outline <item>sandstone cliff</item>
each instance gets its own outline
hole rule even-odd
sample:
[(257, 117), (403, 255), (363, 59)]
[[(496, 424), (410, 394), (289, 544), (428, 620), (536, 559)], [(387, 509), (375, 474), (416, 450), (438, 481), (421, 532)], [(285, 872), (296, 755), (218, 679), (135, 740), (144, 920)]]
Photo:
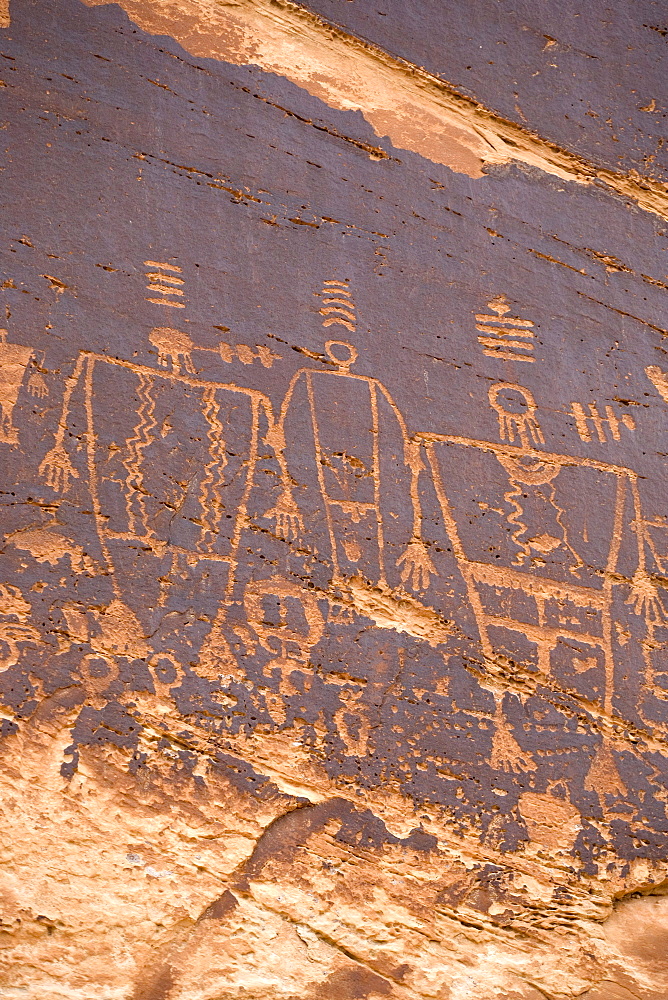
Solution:
[(0, 999), (99, 1000), (665, 1000), (668, 996), (668, 600), (666, 276), (665, 13), (657, 4), (555, 4), (520, 12), (501, 2), (314, 0), (119, 0), (14, 0), (0, 15), (2, 92), (6, 100), (0, 370), (0, 732), (1, 738)]

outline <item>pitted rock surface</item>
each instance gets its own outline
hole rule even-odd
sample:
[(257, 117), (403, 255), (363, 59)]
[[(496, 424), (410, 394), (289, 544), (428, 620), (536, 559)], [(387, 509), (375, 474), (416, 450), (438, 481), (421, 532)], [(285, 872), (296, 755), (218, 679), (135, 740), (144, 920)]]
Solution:
[[(0, 15), (2, 90), (6, 103), (0, 368), (0, 808), (2, 819), (0, 998), (56, 1000), (468, 1000), (664, 1000), (668, 994), (668, 601), (666, 277), (668, 198), (661, 169), (666, 90), (654, 60), (665, 26), (650, 3), (630, 10), (592, 5), (564, 12), (563, 38), (551, 20), (538, 52), (536, 20), (480, 5), (465, 34), (466, 4), (391, 4), (373, 14), (360, 4), (270, 2), (15, 0)], [(441, 29), (445, 16), (460, 19), (450, 47)], [(502, 67), (486, 57), (506, 32)], [(462, 67), (479, 35), (474, 78)], [(624, 58), (619, 90), (603, 83)], [(600, 60), (579, 77), (567, 72), (586, 58)], [(513, 66), (521, 95), (508, 105)], [(549, 68), (561, 81), (545, 99)]]

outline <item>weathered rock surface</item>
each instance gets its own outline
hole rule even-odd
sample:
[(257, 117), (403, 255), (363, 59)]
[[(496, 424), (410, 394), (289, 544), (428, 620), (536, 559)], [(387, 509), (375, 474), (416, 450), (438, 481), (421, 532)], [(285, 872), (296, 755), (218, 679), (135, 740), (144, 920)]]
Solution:
[[(665, 82), (655, 63), (668, 31), (655, 4), (570, 7), (524, 17), (495, 5), (447, 4), (380, 5), (275, 2), (15, 0), (0, 16), (3, 95), (6, 100), (0, 377), (0, 696), (1, 738), (0, 998), (99, 1000), (468, 1000), (664, 1000), (668, 995), (668, 522), (665, 511), (668, 399), (666, 295)], [(499, 70), (490, 52), (506, 45)]]

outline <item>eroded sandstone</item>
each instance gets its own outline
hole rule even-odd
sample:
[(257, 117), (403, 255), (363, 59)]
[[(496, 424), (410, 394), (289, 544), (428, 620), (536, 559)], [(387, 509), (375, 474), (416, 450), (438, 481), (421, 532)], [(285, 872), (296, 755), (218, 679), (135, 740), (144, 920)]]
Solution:
[(8, 98), (3, 326), (0, 332), (0, 447), (3, 463), (0, 557), (1, 908), (0, 997), (64, 1000), (315, 1000), (357, 998), (664, 1000), (668, 990), (667, 717), (668, 542), (665, 509), (665, 192), (656, 169), (641, 176), (556, 144), (450, 87), (424, 70), (293, 3), (238, 2), (233, 4), (14, 0), (2, 24), (3, 91)]

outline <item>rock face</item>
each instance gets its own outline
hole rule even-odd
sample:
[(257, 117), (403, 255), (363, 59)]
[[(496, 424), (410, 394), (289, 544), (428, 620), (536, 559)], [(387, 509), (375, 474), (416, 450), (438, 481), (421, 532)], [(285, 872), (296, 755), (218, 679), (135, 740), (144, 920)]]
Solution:
[(0, 526), (1, 905), (0, 997), (30, 1000), (469, 1000), (664, 1000), (668, 995), (668, 521), (665, 505), (668, 401), (665, 146), (665, 12), (656, 4), (563, 4), (522, 16), (499, 2), (341, 2), (98, 0), (15, 0), (0, 15), (5, 128), (0, 415), (3, 502)]

